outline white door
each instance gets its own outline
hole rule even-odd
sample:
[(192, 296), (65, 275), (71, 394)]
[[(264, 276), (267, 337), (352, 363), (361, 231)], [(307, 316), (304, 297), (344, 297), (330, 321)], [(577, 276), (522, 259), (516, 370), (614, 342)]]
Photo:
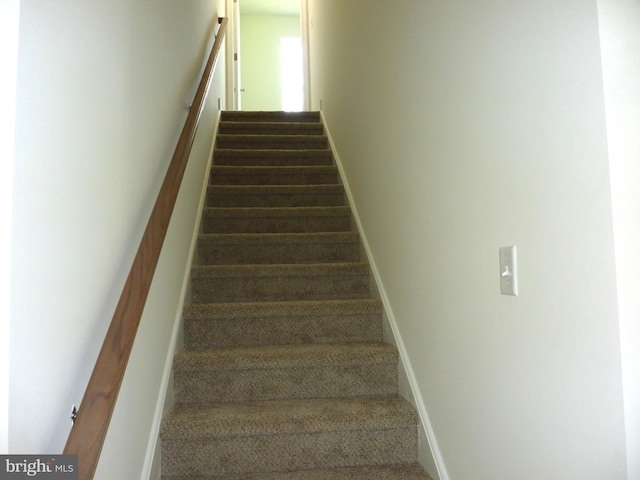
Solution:
[(310, 110), (311, 99), (310, 92), (310, 77), (309, 54), (309, 25), (308, 0), (301, 0), (300, 16), (301, 26), (302, 50), (303, 73), (302, 71), (303, 79), (303, 94), (304, 110)]
[(229, 21), (227, 35), (227, 45), (226, 54), (227, 60), (226, 64), (227, 70), (227, 110), (241, 110), (241, 77), (240, 54), (240, 0), (227, 0), (226, 9)]

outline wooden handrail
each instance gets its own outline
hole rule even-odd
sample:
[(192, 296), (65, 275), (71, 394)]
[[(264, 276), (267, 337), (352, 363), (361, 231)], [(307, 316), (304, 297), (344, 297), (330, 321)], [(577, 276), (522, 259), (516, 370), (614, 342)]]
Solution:
[(80, 406), (76, 421), (70, 433), (64, 450), (64, 454), (78, 454), (79, 480), (92, 480), (94, 475), (122, 381), (166, 234), (193, 142), (209, 89), (227, 25), (227, 18), (218, 18), (220, 27), (178, 142), (120, 298)]

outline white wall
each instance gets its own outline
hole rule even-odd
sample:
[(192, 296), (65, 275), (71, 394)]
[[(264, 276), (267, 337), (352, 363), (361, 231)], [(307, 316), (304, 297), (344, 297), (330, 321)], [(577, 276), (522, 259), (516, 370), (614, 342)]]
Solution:
[(640, 375), (640, 300), (638, 293), (640, 286), (640, 195), (638, 185), (640, 174), (640, 90), (640, 8), (638, 1), (599, 0), (600, 30), (602, 48), (609, 154), (610, 159), (619, 308), (626, 424), (628, 479), (640, 480)]
[[(538, 2), (416, 2), (401, 0), (390, 6), (381, 0), (310, 0), (312, 108), (322, 105), (342, 162), (377, 270), (433, 428), (442, 459), (440, 477), (453, 480), (602, 479), (626, 479), (624, 427), (611, 199), (596, 2), (545, 0)], [(510, 297), (499, 294), (498, 247), (513, 244), (519, 248), (520, 296)]]
[[(182, 304), (187, 293), (192, 253), (191, 242), (197, 234), (201, 198), (206, 186), (205, 181), (212, 143), (212, 134), (218, 113), (216, 92), (212, 92), (202, 119), (169, 230), (132, 353), (119, 397), (105, 442), (95, 480), (110, 480), (114, 478), (159, 478), (150, 475), (152, 468), (159, 468), (160, 456), (156, 456), (156, 448), (159, 444), (158, 434), (162, 417), (166, 391), (170, 377), (180, 324), (182, 320)], [(224, 90), (219, 90), (219, 94), (224, 96)], [(142, 466), (142, 474), (137, 473)]]
[[(10, 451), (26, 453), (62, 452), (70, 427), (68, 416), (72, 403), (79, 404), (185, 117), (210, 36), (224, 10), (223, 2), (163, 0), (95, 2), (64, 0), (53, 3), (25, 0), (21, 1), (18, 70), (11, 329), (11, 361), (9, 427)], [(118, 436), (116, 449), (109, 434), (98, 474), (106, 478), (138, 478), (148, 459), (149, 442), (154, 440), (154, 417), (163, 379), (165, 362), (176, 318), (199, 197), (202, 175), (210, 139), (196, 141), (197, 159), (185, 176), (187, 193), (182, 193), (176, 209), (180, 224), (172, 224), (150, 298), (151, 305), (145, 313), (134, 349), (121, 393), (127, 404), (115, 407), (114, 425), (128, 424), (127, 432)], [(203, 127), (211, 127), (219, 97), (224, 97), (224, 85), (217, 80)], [(224, 79), (224, 59), (218, 66)]]
[(0, 0), (0, 69), (3, 73), (0, 77), (0, 160), (0, 220), (0, 273), (0, 453), (7, 453), (9, 437), (8, 425), (9, 413), (9, 370), (10, 326), (9, 322), (10, 306), (11, 225), (13, 180), (15, 117), (16, 85), (18, 41), (19, 9), (19, 0)]
[(300, 16), (272, 15), (251, 15), (241, 14), (241, 21), (241, 81), (242, 87), (246, 90), (242, 95), (242, 110), (282, 110), (281, 93), (280, 52), (280, 37), (300, 37)]

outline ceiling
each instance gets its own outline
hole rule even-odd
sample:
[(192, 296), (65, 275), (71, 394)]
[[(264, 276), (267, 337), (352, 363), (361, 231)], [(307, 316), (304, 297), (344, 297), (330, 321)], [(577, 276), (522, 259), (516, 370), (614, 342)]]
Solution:
[(241, 14), (281, 15), (300, 15), (300, 0), (239, 0)]

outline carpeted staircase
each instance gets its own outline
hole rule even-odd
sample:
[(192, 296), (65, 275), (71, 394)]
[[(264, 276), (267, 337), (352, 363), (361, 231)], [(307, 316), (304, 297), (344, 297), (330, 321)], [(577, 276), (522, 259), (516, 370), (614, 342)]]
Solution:
[(398, 395), (397, 376), (398, 353), (394, 347), (382, 342), (382, 304), (370, 298), (369, 264), (361, 260), (359, 243), (318, 112), (223, 112), (219, 130), (198, 249), (198, 263), (192, 270), (192, 302), (184, 311), (184, 349), (174, 357), (175, 406), (165, 417), (161, 430), (163, 480), (426, 480), (430, 478), (417, 463), (417, 416), (410, 404)]

